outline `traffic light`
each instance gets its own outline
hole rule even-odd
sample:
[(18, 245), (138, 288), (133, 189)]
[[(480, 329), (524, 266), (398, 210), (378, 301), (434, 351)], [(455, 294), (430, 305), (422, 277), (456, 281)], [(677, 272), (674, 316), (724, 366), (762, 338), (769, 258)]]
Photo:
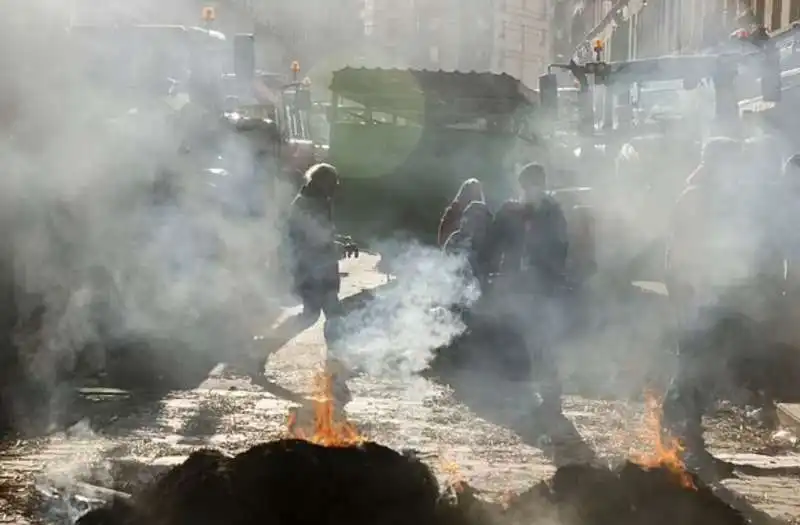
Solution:
[(238, 34), (234, 36), (234, 72), (238, 80), (252, 81), (255, 75), (255, 54), (254, 35), (250, 34)]
[(556, 114), (558, 109), (558, 84), (556, 74), (544, 74), (539, 77), (539, 95), (541, 107), (551, 114)]

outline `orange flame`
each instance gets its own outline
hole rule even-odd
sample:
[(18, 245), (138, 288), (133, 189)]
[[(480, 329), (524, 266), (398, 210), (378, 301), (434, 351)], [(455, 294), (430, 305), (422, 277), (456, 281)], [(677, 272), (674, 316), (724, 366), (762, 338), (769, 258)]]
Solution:
[(456, 494), (463, 492), (466, 487), (466, 482), (458, 464), (454, 461), (447, 458), (444, 453), (440, 453), (439, 455), (441, 470), (447, 476), (448, 484)]
[(328, 447), (343, 447), (356, 446), (363, 443), (365, 439), (358, 431), (354, 424), (345, 420), (337, 420), (333, 392), (334, 381), (332, 375), (321, 371), (314, 378), (315, 387), (312, 401), (313, 415), (313, 427), (309, 432), (298, 425), (298, 410), (292, 410), (289, 415), (287, 425), (290, 436), (308, 441), (312, 443)]
[(645, 394), (646, 420), (645, 434), (646, 442), (654, 444), (654, 449), (646, 454), (633, 454), (633, 461), (646, 468), (664, 468), (675, 474), (682, 486), (689, 489), (696, 489), (693, 478), (687, 470), (680, 455), (684, 448), (679, 440), (671, 437), (664, 438), (661, 422), (662, 414), (660, 400), (653, 394), (649, 392)]

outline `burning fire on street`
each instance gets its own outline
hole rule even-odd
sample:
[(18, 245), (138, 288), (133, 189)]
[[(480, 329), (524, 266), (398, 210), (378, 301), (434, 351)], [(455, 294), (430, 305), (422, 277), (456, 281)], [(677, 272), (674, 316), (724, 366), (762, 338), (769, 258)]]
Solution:
[(672, 473), (683, 487), (689, 489), (697, 489), (692, 475), (686, 470), (685, 465), (681, 458), (683, 447), (679, 440), (670, 436), (665, 436), (661, 425), (662, 414), (660, 400), (651, 392), (647, 392), (645, 396), (645, 426), (643, 435), (644, 441), (652, 446), (652, 450), (645, 453), (633, 453), (632, 460), (646, 469), (662, 468)]
[(452, 489), (457, 494), (464, 492), (467, 488), (467, 483), (461, 470), (457, 462), (454, 461), (447, 458), (443, 451), (439, 453), (440, 463), (440, 468), (447, 478), (447, 483)]
[(304, 429), (300, 421), (299, 410), (291, 410), (288, 419), (287, 426), (290, 436), (326, 447), (344, 447), (355, 446), (363, 443), (365, 439), (359, 432), (355, 425), (343, 418), (338, 418), (336, 412), (336, 404), (333, 393), (333, 375), (323, 372), (318, 372), (314, 378), (314, 394), (312, 398), (313, 421), (311, 423), (311, 429)]
[(232, 457), (215, 450), (200, 450), (191, 454), (188, 459), (148, 485), (129, 501), (116, 501), (86, 514), (77, 524), (135, 525), (192, 523), (253, 525), (348, 522), (352, 525), (374, 525), (384, 523), (427, 523), (431, 525), (492, 525), (572, 523), (577, 515), (580, 525), (622, 522), (632, 525), (746, 525), (746, 519), (683, 469), (678, 443), (662, 441), (656, 399), (648, 398), (648, 432), (653, 451), (615, 468), (583, 464), (560, 467), (552, 477), (501, 504), (483, 501), (464, 479), (457, 464), (440, 454), (442, 471), (447, 475), (446, 487), (440, 486), (431, 468), (412, 455), (403, 454), (368, 440), (337, 410), (332, 376), (319, 372), (306, 426), (301, 424), (297, 410), (289, 414), (289, 438), (259, 444)]

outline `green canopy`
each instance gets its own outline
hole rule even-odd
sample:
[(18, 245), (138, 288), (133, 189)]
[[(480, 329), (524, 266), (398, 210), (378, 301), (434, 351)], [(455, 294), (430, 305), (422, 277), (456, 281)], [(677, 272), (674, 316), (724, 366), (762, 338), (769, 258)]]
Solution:
[(518, 80), (506, 74), (399, 69), (375, 69), (346, 67), (333, 73), (330, 89), (336, 95), (375, 110), (406, 117), (415, 113), (452, 117), (459, 114), (467, 118), (483, 115), (507, 116), (535, 103), (535, 92), (527, 88)]

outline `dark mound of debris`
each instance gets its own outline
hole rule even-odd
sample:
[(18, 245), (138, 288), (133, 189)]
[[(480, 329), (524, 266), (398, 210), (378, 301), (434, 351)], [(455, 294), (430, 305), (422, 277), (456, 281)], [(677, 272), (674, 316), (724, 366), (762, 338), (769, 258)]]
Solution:
[(430, 469), (415, 458), (370, 442), (356, 447), (323, 447), (300, 440), (282, 440), (259, 445), (232, 458), (211, 450), (198, 451), (128, 501), (117, 500), (80, 518), (78, 525), (326, 525), (514, 525), (521, 524), (604, 525), (611, 523), (622, 525), (744, 525), (747, 520), (695, 479), (695, 488), (685, 488), (676, 474), (665, 469), (646, 469), (630, 463), (614, 470), (585, 465), (561, 467), (551, 480), (539, 484), (502, 507), (479, 500), (471, 488), (463, 484), (442, 494)]
[[(647, 468), (628, 462), (613, 470), (589, 465), (572, 465), (559, 468), (552, 478), (535, 486), (511, 501), (504, 513), (507, 523), (557, 522), (562, 524), (603, 525), (611, 523), (618, 525), (672, 525), (679, 523), (686, 525), (743, 525), (749, 522), (742, 514), (717, 497), (710, 489), (694, 476), (675, 472), (663, 467)], [(685, 479), (690, 479), (692, 486), (686, 486)]]
[(301, 440), (281, 440), (258, 445), (232, 458), (212, 450), (196, 451), (182, 464), (172, 469), (127, 502), (116, 501), (103, 508), (88, 513), (79, 520), (79, 525), (175, 525), (182, 524), (202, 525), (335, 524), (364, 525), (412, 523), (419, 525), (432, 524), (439, 498), (439, 487), (430, 470), (422, 462), (372, 442), (356, 447), (327, 448)]

